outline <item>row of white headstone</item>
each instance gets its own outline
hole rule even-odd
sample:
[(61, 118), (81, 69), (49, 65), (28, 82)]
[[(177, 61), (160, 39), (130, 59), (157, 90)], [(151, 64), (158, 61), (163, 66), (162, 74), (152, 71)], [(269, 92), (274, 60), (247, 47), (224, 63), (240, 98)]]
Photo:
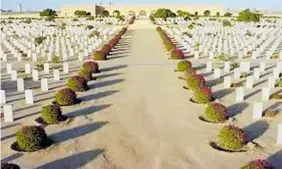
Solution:
[[(242, 87), (237, 87), (236, 90), (236, 96), (235, 98), (236, 102), (241, 102), (245, 100), (245, 95), (244, 88)], [(270, 97), (270, 92), (271, 92), (270, 88), (266, 87), (263, 87), (261, 90), (261, 97), (262, 101), (269, 101)]]

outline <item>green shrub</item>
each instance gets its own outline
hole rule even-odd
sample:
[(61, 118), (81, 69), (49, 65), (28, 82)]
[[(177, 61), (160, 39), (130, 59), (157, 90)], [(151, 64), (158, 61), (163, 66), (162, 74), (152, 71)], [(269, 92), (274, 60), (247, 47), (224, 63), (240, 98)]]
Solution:
[(72, 77), (68, 79), (67, 83), (67, 87), (71, 89), (76, 92), (82, 92), (88, 90), (89, 88), (87, 84), (87, 80), (84, 77), (80, 76), (72, 76)]
[(231, 26), (232, 26), (230, 21), (226, 20), (223, 20), (223, 25), (224, 27)]
[(205, 111), (205, 118), (209, 121), (216, 123), (224, 122), (224, 121), (228, 119), (227, 109), (226, 106), (223, 105), (219, 103), (215, 103), (216, 102), (212, 103), (209, 103)]
[(269, 118), (273, 118), (280, 112), (276, 110), (275, 110), (268, 108), (270, 109), (268, 109), (263, 112), (263, 116)]
[(20, 168), (17, 164), (9, 163), (1, 163), (1, 169), (20, 169)]
[(43, 43), (43, 42), (46, 38), (47, 37), (40, 36), (38, 38), (37, 36), (34, 40), (34, 43), (37, 45), (39, 45)]
[(81, 70), (80, 68), (79, 75), (83, 77), (84, 77), (85, 80), (88, 81), (95, 79), (92, 77), (92, 73), (88, 70), (84, 68), (82, 68)]
[(63, 115), (62, 116), (62, 112), (60, 106), (56, 104), (53, 105), (51, 105), (43, 106), (41, 112), (40, 111), (41, 115), (41, 116), (45, 123), (46, 122), (48, 124), (56, 124), (65, 119)]
[(275, 169), (265, 160), (257, 159), (259, 160), (256, 160), (252, 161), (240, 168), (241, 169)]
[(73, 105), (77, 103), (78, 100), (77, 99), (76, 93), (72, 90), (68, 88), (64, 88), (66, 89), (63, 89), (57, 92), (55, 96), (55, 102), (60, 105), (63, 106)]
[(278, 87), (282, 87), (282, 78), (280, 78), (276, 81), (276, 85), (274, 86)]
[(44, 63), (43, 65), (42, 61), (37, 61), (36, 64), (36, 70), (40, 71), (44, 69)]
[(106, 54), (102, 51), (96, 51), (94, 54), (94, 60), (106, 60)]
[(30, 151), (35, 151), (44, 148), (48, 144), (49, 140), (43, 128), (38, 126), (24, 126), (16, 132), (16, 141), (18, 145), (21, 150)]
[(213, 94), (210, 88), (202, 88), (194, 91), (193, 100), (198, 103), (203, 104), (205, 104), (211, 102), (212, 98), (212, 94)]
[(51, 62), (52, 60), (52, 63), (60, 63), (60, 57), (55, 55), (53, 55), (52, 58)]
[(76, 22), (80, 20), (76, 18), (74, 18), (73, 17), (72, 21)]
[(190, 69), (192, 66), (191, 62), (187, 60), (183, 60), (183, 61), (178, 62), (177, 69), (177, 71), (183, 72), (187, 69)]
[(184, 73), (184, 79), (188, 80), (186, 79), (190, 78), (188, 77), (191, 76), (196, 74), (196, 72), (192, 67), (190, 68), (185, 70)]
[(32, 22), (31, 18), (26, 18), (23, 22), (23, 23), (30, 24)]
[(201, 75), (194, 74), (187, 77), (187, 85), (188, 89), (195, 90), (197, 90), (204, 87), (205, 85), (205, 80), (203, 76)]
[(219, 141), (219, 145), (223, 148), (230, 150), (237, 150), (241, 148), (247, 143), (247, 139), (246, 135), (243, 130), (239, 128), (232, 125), (227, 125), (229, 126), (225, 126), (220, 132), (218, 136)]

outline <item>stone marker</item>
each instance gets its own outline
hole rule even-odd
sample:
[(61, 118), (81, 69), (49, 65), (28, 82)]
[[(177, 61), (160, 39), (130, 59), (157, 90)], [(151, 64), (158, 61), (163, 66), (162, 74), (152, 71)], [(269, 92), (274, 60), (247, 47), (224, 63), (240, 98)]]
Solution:
[(17, 81), (17, 90), (20, 91), (24, 91), (24, 82), (23, 78), (18, 78)]
[(214, 70), (214, 79), (219, 79), (221, 76), (221, 69), (217, 68), (215, 69)]
[(237, 88), (236, 89), (236, 102), (240, 102), (244, 101), (244, 88), (243, 87), (239, 87)]
[(254, 79), (258, 80), (259, 78), (260, 80), (260, 69), (259, 68), (255, 68), (254, 71)]
[(32, 70), (32, 77), (33, 81), (38, 81), (39, 79), (38, 74), (38, 70), (34, 70), (36, 69)]
[(27, 74), (31, 74), (31, 68), (30, 64), (25, 64), (25, 73)]
[(44, 91), (48, 91), (49, 90), (48, 85), (48, 79), (47, 78), (43, 78), (42, 80), (41, 78), (41, 90)]
[(235, 68), (234, 71), (234, 79), (236, 80), (240, 79), (241, 73), (239, 68)]
[(282, 143), (282, 123), (281, 123), (279, 124), (278, 125), (277, 138), (277, 144), (281, 145)]
[(16, 70), (12, 70), (11, 73), (11, 80), (13, 81), (17, 80), (17, 71)]
[(27, 89), (26, 91), (25, 89), (25, 96), (26, 104), (33, 104), (34, 103), (33, 92), (31, 89)]
[(275, 88), (275, 79), (271, 76), (269, 77), (268, 78), (268, 87), (271, 88)]
[(45, 74), (49, 74), (50, 72), (50, 68), (49, 63), (44, 63), (43, 67), (44, 65), (44, 72)]
[(1, 96), (0, 100), (0, 104), (6, 104), (6, 94), (5, 90), (0, 90), (0, 94)]
[(212, 70), (212, 62), (210, 61), (206, 63), (206, 72), (211, 72)]
[(270, 96), (270, 88), (266, 87), (263, 87), (262, 90), (262, 101), (268, 101)]
[(250, 62), (241, 62), (240, 64), (240, 68), (239, 66), (241, 72), (249, 72), (250, 70)]
[(225, 77), (224, 78), (224, 88), (227, 89), (231, 87), (231, 77), (229, 76)]
[(230, 62), (225, 62), (224, 65), (224, 72), (229, 72), (230, 70)]
[(263, 72), (264, 72), (266, 67), (265, 62), (260, 62), (260, 71)]
[(263, 109), (263, 105), (260, 101), (259, 103), (254, 103), (253, 108), (253, 119), (256, 120), (260, 120), (262, 117)]
[(53, 72), (54, 79), (55, 81), (59, 81), (60, 79), (60, 73), (59, 69), (54, 69)]
[(69, 64), (68, 63), (64, 63), (63, 66), (63, 72), (67, 74), (69, 73)]
[(6, 65), (6, 70), (8, 74), (11, 74), (12, 70), (12, 64), (8, 63)]
[(253, 77), (250, 76), (246, 78), (246, 88), (251, 89), (253, 88)]
[(3, 105), (4, 118), (4, 122), (13, 122), (14, 120), (13, 116), (13, 112), (12, 105)]

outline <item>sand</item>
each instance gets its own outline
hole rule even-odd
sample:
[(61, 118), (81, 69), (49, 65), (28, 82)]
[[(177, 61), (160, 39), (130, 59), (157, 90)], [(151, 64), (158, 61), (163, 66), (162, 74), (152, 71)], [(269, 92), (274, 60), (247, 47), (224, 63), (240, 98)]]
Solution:
[[(236, 169), (251, 160), (259, 158), (267, 158), (274, 166), (282, 168), (282, 147), (275, 144), (278, 124), (282, 122), (281, 112), (275, 119), (264, 122), (258, 122), (252, 121), (252, 103), (259, 101), (261, 96), (258, 90), (268, 82), (261, 83), (252, 89), (246, 90), (247, 94), (252, 93), (244, 103), (235, 103), (235, 92), (223, 89), (223, 84), (213, 83), (213, 90), (219, 98), (221, 103), (231, 107), (236, 119), (236, 124), (252, 134), (253, 140), (264, 148), (249, 151), (245, 153), (228, 153), (215, 150), (209, 146), (209, 141), (216, 141), (217, 134), (224, 125), (220, 124), (209, 124), (201, 121), (197, 118), (204, 113), (205, 106), (189, 102), (192, 92), (183, 89), (184, 81), (176, 78), (182, 74), (174, 72), (177, 62), (169, 60), (167, 53), (163, 47), (154, 26), (145, 20), (137, 20), (135, 24), (131, 26), (121, 42), (107, 61), (99, 62), (102, 72), (97, 75), (98, 79), (90, 84), (91, 90), (77, 95), (84, 101), (79, 105), (63, 108), (64, 114), (72, 118), (69, 122), (58, 125), (46, 126), (46, 133), (57, 143), (47, 149), (31, 153), (22, 153), (11, 150), (10, 145), (16, 140), (14, 135), (21, 124), (31, 124), (35, 118), (39, 116), (38, 112), (43, 104), (49, 103), (54, 95), (54, 91), (58, 90), (57, 86), (63, 87), (65, 82), (54, 83), (54, 89), (46, 95), (41, 95), (42, 101), (36, 102), (35, 106), (15, 112), (15, 116), (19, 118), (13, 124), (2, 124), (1, 145), (2, 161), (10, 161), (18, 164), (24, 169), (34, 168), (45, 169), (53, 169), (64, 168), (71, 169), (80, 168), (91, 169), (95, 168), (104, 169)], [(200, 72), (205, 70), (199, 68), (206, 64), (203, 59), (200, 63), (193, 60), (193, 65)], [(75, 71), (81, 63), (73, 60), (70, 65)], [(281, 106), (279, 102), (270, 101), (263, 104), (267, 107), (272, 105)], [(14, 101), (18, 108), (24, 108), (19, 101)], [(212, 79), (213, 75), (206, 74), (206, 79)], [(3, 88), (11, 85), (2, 85)], [(9, 84), (16, 82), (5, 82)], [(19, 97), (23, 94), (12, 97)], [(266, 80), (267, 76), (261, 80)], [(38, 94), (43, 93), (38, 90)]]

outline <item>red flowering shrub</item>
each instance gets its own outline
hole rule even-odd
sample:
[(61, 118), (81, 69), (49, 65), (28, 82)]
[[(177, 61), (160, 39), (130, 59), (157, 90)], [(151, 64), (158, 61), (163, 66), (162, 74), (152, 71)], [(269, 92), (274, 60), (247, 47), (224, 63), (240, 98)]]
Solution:
[(182, 50), (175, 48), (171, 53), (171, 59), (175, 59), (176, 60), (180, 59), (184, 59), (184, 54)]
[(82, 92), (88, 90), (89, 88), (87, 84), (87, 80), (84, 77), (80, 76), (73, 76), (69, 78), (67, 82), (67, 87), (71, 89), (76, 92)]
[(205, 80), (202, 75), (193, 74), (187, 77), (188, 78), (187, 81), (187, 85), (188, 89), (195, 90), (202, 88), (205, 86)]
[(108, 55), (109, 54), (111, 50), (111, 46), (109, 44), (105, 44), (102, 48), (101, 51), (103, 51), (105, 55)]
[(106, 54), (102, 51), (96, 51), (94, 54), (94, 60), (106, 60)]
[(87, 61), (83, 63), (82, 68), (83, 69), (84, 69), (90, 72), (91, 73), (99, 73), (100, 72), (98, 63), (94, 61), (90, 60), (92, 61)]
[(194, 93), (193, 100), (198, 103), (203, 104), (205, 104), (211, 102), (213, 93), (212, 92), (210, 88), (201, 88), (199, 89), (194, 91)]
[(83, 78), (87, 81), (94, 80), (94, 79), (91, 72), (88, 70), (83, 68), (81, 69), (80, 70), (78, 74), (79, 74), (79, 76), (85, 77)]
[(77, 103), (78, 100), (77, 99), (76, 93), (72, 90), (68, 88), (64, 88), (64, 89), (58, 91), (55, 95), (55, 102), (60, 105), (63, 106), (73, 105)]
[(241, 169), (273, 169), (273, 167), (265, 160), (257, 159), (259, 160), (256, 160), (252, 161), (240, 168)]
[(196, 72), (192, 67), (187, 69), (184, 71), (184, 78), (186, 79), (190, 78), (188, 77), (196, 74)]
[(215, 102), (213, 103), (209, 103), (205, 111), (205, 118), (209, 121), (217, 123), (222, 122), (223, 122), (228, 119), (227, 109), (226, 106), (223, 105), (219, 103), (215, 103)]
[(109, 44), (112, 49), (113, 48), (114, 48), (116, 44), (117, 44), (120, 39), (121, 38), (116, 37), (112, 39), (109, 41)]
[(127, 29), (125, 26), (123, 29), (122, 27), (122, 30), (120, 32), (121, 35), (124, 35), (126, 33)]
[(229, 126), (225, 126), (220, 132), (218, 136), (219, 142), (219, 146), (221, 146), (223, 148), (230, 150), (237, 150), (243, 147), (247, 142), (247, 137), (244, 131), (240, 128), (232, 125), (227, 125)]

